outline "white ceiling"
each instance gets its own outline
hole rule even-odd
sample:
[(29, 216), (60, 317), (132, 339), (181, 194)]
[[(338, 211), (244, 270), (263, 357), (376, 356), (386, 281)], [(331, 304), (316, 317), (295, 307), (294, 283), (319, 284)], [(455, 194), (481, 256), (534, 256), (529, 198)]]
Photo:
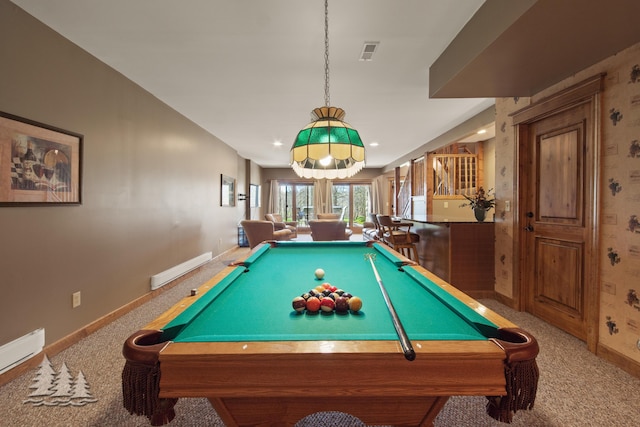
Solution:
[[(289, 161), (289, 150), (297, 132), (309, 122), (311, 109), (324, 105), (324, 1), (318, 0), (11, 0), (16, 4), (79, 46), (115, 69), (200, 126), (263, 167), (286, 167)], [(346, 121), (358, 130), (367, 148), (367, 167), (383, 167), (494, 104), (494, 99), (428, 99), (429, 67), (482, 4), (484, 0), (329, 0), (330, 73), (331, 104), (346, 110)], [(364, 42), (381, 42), (371, 62), (358, 61)], [(273, 146), (274, 141), (282, 141), (282, 147)], [(367, 147), (375, 141), (379, 146)]]

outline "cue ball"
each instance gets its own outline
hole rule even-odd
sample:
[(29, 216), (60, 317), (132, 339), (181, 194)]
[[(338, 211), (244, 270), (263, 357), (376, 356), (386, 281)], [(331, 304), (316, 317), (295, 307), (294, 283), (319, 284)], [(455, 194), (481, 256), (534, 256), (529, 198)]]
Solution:
[(315, 270), (315, 277), (320, 280), (321, 279), (323, 279), (325, 274), (324, 270), (320, 268), (319, 268)]
[(355, 312), (359, 311), (362, 307), (362, 300), (358, 297), (354, 296), (350, 298), (349, 297), (348, 304), (351, 311)]

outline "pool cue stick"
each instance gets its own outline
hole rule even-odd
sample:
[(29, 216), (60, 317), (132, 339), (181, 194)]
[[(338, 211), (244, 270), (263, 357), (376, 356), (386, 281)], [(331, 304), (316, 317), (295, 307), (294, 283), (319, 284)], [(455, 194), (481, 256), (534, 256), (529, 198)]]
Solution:
[(382, 280), (379, 275), (374, 263), (372, 256), (368, 256), (371, 265), (389, 312), (391, 316), (393, 324), (399, 339), (404, 355), (407, 360), (412, 361), (417, 357), (411, 343), (398, 316), (387, 292)]

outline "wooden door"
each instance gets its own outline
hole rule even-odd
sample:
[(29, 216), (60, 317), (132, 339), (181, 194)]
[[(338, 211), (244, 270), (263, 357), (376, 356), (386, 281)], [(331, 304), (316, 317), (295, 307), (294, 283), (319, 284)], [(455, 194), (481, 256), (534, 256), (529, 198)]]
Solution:
[(520, 202), (521, 255), (521, 299), (525, 310), (585, 341), (592, 342), (597, 330), (597, 274), (596, 233), (593, 227), (596, 223), (597, 137), (596, 98), (582, 95), (578, 100), (571, 99), (569, 105), (551, 102), (520, 117), (529, 117), (528, 121), (519, 125), (520, 157), (525, 160), (520, 162), (522, 183)]

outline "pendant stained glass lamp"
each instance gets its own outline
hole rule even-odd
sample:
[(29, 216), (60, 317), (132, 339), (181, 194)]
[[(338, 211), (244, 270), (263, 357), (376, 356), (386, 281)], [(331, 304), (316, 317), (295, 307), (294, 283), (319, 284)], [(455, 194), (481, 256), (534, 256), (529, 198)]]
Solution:
[(298, 176), (306, 178), (320, 179), (324, 178), (331, 179), (352, 177), (365, 166), (365, 149), (358, 132), (347, 123), (343, 121), (345, 114), (343, 109), (330, 106), (329, 87), (328, 18), (328, 0), (325, 0), (325, 107), (315, 108), (312, 112), (312, 122), (299, 132), (291, 149), (291, 166)]

